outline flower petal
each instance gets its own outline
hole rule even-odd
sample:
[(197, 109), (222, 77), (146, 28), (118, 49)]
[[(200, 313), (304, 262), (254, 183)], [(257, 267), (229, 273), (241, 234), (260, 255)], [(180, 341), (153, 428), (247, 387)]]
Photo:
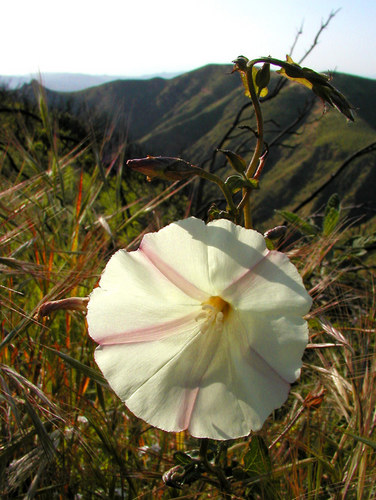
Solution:
[(202, 334), (192, 324), (192, 329), (176, 336), (150, 343), (100, 347), (96, 351), (96, 361), (112, 387), (133, 413), (151, 424), (167, 431), (177, 432), (187, 428), (194, 437), (217, 439), (230, 439), (248, 435), (250, 431), (260, 429), (265, 419), (273, 409), (278, 407), (286, 400), (290, 386), (268, 363), (249, 346), (248, 338), (238, 321), (230, 323), (220, 334), (212, 329)]
[(259, 262), (268, 253), (263, 236), (252, 230), (248, 230), (234, 224), (230, 220), (221, 219), (205, 225), (201, 220), (192, 217), (172, 224), (155, 233), (150, 233), (144, 236), (140, 248), (150, 259), (171, 281), (175, 282), (173, 276), (169, 275), (167, 265), (173, 263), (173, 268), (187, 282), (194, 283), (196, 287), (210, 295), (219, 295), (221, 291)]
[(257, 355), (263, 358), (266, 363), (281, 377), (292, 384), (299, 376), (302, 363), (302, 356), (308, 341), (308, 329), (307, 322), (301, 317), (294, 315), (283, 316), (271, 313), (257, 313), (245, 311), (238, 311), (235, 315), (237, 316), (239, 323), (248, 340), (248, 344)]
[(302, 279), (294, 265), (289, 261), (288, 257), (279, 252), (273, 251), (270, 252), (252, 268), (248, 270), (240, 277), (234, 280), (232, 284), (223, 291), (222, 296), (225, 300), (229, 301), (236, 310), (269, 313), (271, 310), (274, 314), (281, 313), (283, 317), (287, 313), (302, 316), (308, 312), (311, 306), (312, 301), (303, 284)]
[(248, 435), (251, 430), (255, 431), (259, 430), (272, 410), (281, 406), (287, 398), (290, 387), (289, 383), (277, 374), (269, 364), (248, 345), (244, 333), (235, 322), (232, 331), (228, 330), (222, 334), (220, 344), (207, 372), (203, 378), (189, 426), (189, 430), (192, 435), (198, 437), (207, 437), (220, 440), (236, 438)]
[(210, 363), (210, 356), (206, 359), (199, 355), (200, 342), (197, 341), (197, 335), (201, 335), (196, 321), (188, 330), (176, 336), (163, 339), (155, 342), (127, 344), (116, 346), (100, 346), (95, 352), (95, 360), (117, 395), (122, 399), (133, 413), (149, 423), (167, 431), (179, 431), (187, 428), (189, 424), (191, 411), (195, 403), (200, 380), (200, 372), (197, 376), (197, 366)]
[(99, 287), (92, 292), (88, 305), (87, 321), (91, 337), (100, 344), (118, 343), (155, 340), (175, 333), (178, 327), (195, 317), (200, 310), (200, 303), (186, 294), (172, 283), (152, 265), (142, 252), (126, 252), (121, 250), (114, 254), (108, 263), (99, 283)]

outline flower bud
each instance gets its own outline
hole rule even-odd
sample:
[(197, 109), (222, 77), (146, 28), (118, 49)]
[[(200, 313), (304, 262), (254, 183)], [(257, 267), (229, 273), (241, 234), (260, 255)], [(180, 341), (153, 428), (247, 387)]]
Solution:
[(326, 85), (330, 79), (331, 78), (326, 75), (322, 73), (318, 73), (309, 68), (303, 67), (305, 68), (302, 68), (304, 74), (304, 78), (305, 78), (313, 84), (311, 85)]
[(247, 68), (247, 64), (249, 61), (250, 60), (246, 57), (244, 56), (239, 56), (238, 58), (232, 61), (234, 63), (234, 67), (233, 72), (238, 71), (242, 72), (246, 72)]
[(343, 114), (351, 121), (354, 121), (354, 117), (352, 111), (353, 107), (347, 100), (336, 88), (331, 85), (327, 83), (326, 85), (313, 85), (312, 89), (315, 94), (331, 106), (334, 107)]
[(353, 107), (342, 94), (333, 87), (331, 89), (332, 91), (330, 95), (332, 105), (343, 114), (351, 121), (354, 121), (354, 116), (352, 111)]
[(273, 240), (279, 239), (280, 238), (284, 236), (286, 232), (287, 227), (283, 225), (281, 226), (277, 226), (273, 228), (266, 231), (263, 236), (266, 238)]
[(144, 174), (150, 178), (157, 178), (167, 180), (183, 180), (197, 175), (197, 167), (195, 167), (186, 161), (179, 158), (169, 157), (159, 157), (147, 156), (146, 158), (136, 159), (131, 159), (127, 161), (127, 166), (133, 170)]
[(270, 63), (264, 63), (262, 67), (258, 71), (255, 78), (256, 84), (261, 90), (266, 87), (268, 86), (270, 79)]
[(60, 310), (79, 311), (86, 314), (87, 310), (87, 306), (89, 299), (88, 297), (69, 297), (69, 298), (51, 301), (45, 302), (39, 307), (34, 317), (35, 319), (39, 319), (46, 316), (49, 316), (52, 312)]
[[(304, 78), (305, 76), (303, 71), (301, 67), (295, 63), (291, 64), (286, 64), (282, 67), (287, 77), (291, 79), (300, 78)], [(278, 71), (279, 72), (282, 70)]]

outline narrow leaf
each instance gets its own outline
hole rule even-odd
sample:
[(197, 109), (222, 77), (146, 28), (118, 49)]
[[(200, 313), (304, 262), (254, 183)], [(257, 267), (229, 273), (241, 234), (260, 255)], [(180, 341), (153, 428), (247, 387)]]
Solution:
[(356, 435), (348, 431), (344, 431), (344, 432), (352, 437), (356, 440), (361, 442), (369, 446), (375, 450), (376, 450), (376, 441), (370, 440), (370, 439), (359, 436)]
[(324, 236), (328, 236), (333, 233), (334, 230), (338, 224), (340, 216), (340, 211), (333, 207), (330, 207), (329, 211), (326, 214), (323, 221), (323, 234)]
[(287, 221), (293, 225), (300, 230), (303, 234), (312, 235), (316, 235), (319, 233), (319, 229), (314, 225), (308, 222), (301, 218), (297, 215), (291, 212), (284, 210), (276, 210), (276, 212)]
[(340, 199), (337, 193), (335, 193), (331, 195), (327, 203), (325, 210), (325, 215), (329, 212), (331, 208), (334, 208), (339, 211), (340, 209)]
[(246, 163), (244, 159), (241, 156), (234, 152), (230, 150), (226, 150), (218, 149), (218, 151), (224, 154), (227, 158), (229, 162), (234, 169), (241, 174), (245, 172), (246, 168)]
[(45, 452), (51, 460), (55, 454), (56, 450), (54, 444), (50, 438), (49, 434), (47, 432), (43, 423), (28, 400), (25, 392), (24, 391), (25, 401), (24, 399), (26, 409), (34, 425), (36, 431), (40, 439), (40, 442)]

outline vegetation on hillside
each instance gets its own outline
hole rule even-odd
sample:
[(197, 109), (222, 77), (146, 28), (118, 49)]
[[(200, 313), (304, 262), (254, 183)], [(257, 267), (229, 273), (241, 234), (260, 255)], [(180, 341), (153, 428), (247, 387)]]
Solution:
[[(117, 125), (113, 130), (117, 142), (127, 141), (130, 156), (151, 155), (179, 156), (192, 163), (223, 175), (228, 171), (225, 159), (216, 152), (217, 148), (237, 151), (249, 160), (253, 152), (248, 129), (240, 128), (253, 120), (253, 110), (249, 101), (239, 89), (238, 75), (231, 75), (231, 65), (210, 65), (169, 80), (155, 79), (148, 81), (118, 81), (73, 93), (46, 92), (49, 107), (75, 115), (81, 122), (95, 123), (95, 130), (107, 131), (114, 119)], [(342, 118), (333, 110), (326, 111), (322, 101), (303, 86), (297, 89), (295, 84), (272, 72), (269, 94), (262, 99), (265, 119), (265, 140), (269, 148), (268, 165), (263, 174), (263, 188), (255, 198), (255, 218), (260, 226), (266, 228), (273, 217), (275, 208), (295, 208), (324, 183), (351, 155), (375, 143), (376, 118), (375, 113), (376, 81), (349, 75), (334, 74), (332, 83), (342, 90), (354, 107), (356, 121), (344, 126)], [(376, 181), (373, 155), (365, 154), (353, 159), (341, 175), (332, 180), (329, 187), (305, 207), (305, 215), (320, 210), (332, 192), (338, 192), (348, 210), (349, 217), (362, 217), (375, 227), (375, 207), (372, 186)], [(204, 185), (202, 193), (194, 198), (192, 211), (200, 215), (203, 206), (217, 199), (217, 192)], [(30, 96), (33, 90), (24, 88), (23, 93)], [(283, 182), (286, 176), (295, 180), (290, 183)], [(268, 200), (273, 191), (273, 204)]]

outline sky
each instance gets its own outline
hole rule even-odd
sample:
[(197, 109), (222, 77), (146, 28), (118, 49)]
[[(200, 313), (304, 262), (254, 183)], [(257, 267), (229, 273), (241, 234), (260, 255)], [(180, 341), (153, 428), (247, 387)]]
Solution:
[(186, 72), (210, 63), (229, 63), (241, 54), (251, 59), (268, 55), (281, 59), (288, 53), (299, 29), (304, 27), (293, 55), (296, 62), (310, 46), (321, 23), (331, 12), (340, 9), (320, 38), (319, 44), (303, 64), (319, 71), (335, 71), (376, 78), (376, 0), (115, 0), (0, 0), (2, 19), (0, 34), (1, 57), (0, 62), (0, 75), (26, 75), (38, 73), (61, 72), (134, 77), (152, 74)]

